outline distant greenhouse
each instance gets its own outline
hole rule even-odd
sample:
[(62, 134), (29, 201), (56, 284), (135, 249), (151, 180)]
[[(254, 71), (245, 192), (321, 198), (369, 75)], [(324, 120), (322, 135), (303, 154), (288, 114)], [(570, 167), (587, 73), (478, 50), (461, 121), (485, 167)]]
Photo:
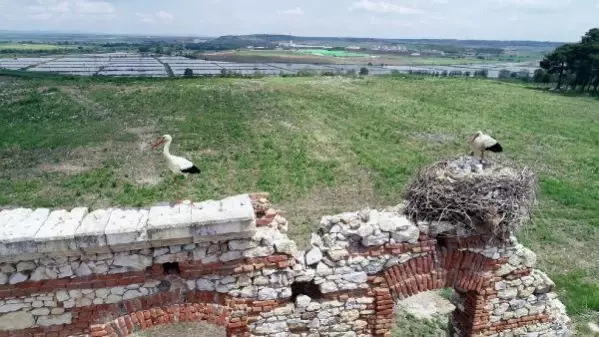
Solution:
[(188, 74), (195, 76), (248, 75), (292, 75), (305, 73), (326, 74), (354, 74), (385, 75), (393, 72), (426, 74), (446, 76), (471, 76), (485, 72), (489, 78), (497, 78), (500, 71), (504, 70), (520, 74), (527, 72), (532, 75), (536, 68), (515, 63), (488, 64), (441, 66), (384, 66), (341, 64), (328, 64), (324, 65), (285, 63), (241, 63), (192, 59), (179, 56), (147, 56), (142, 54), (118, 52), (119, 53), (82, 54), (53, 57), (31, 58), (12, 58), (0, 59), (0, 68), (36, 72), (50, 72), (63, 74), (87, 76), (97, 75), (108, 76), (136, 76), (153, 77), (184, 76), (186, 69), (189, 69)]

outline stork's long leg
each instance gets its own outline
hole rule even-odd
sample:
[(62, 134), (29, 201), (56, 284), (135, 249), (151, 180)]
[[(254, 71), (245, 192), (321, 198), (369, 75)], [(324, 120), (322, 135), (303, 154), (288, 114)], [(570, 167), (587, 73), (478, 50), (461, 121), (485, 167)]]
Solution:
[(182, 200), (181, 195), (182, 194), (181, 189), (181, 185), (180, 181), (181, 179), (177, 176), (175, 176), (178, 191), (177, 196), (178, 194), (177, 203), (177, 204), (181, 204)]

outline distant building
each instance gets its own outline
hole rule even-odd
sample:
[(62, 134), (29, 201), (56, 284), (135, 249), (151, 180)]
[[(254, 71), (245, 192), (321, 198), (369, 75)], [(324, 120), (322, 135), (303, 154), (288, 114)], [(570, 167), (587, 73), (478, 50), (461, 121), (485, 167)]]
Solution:
[(371, 50), (382, 51), (390, 51), (403, 52), (407, 51), (407, 48), (405, 46), (399, 45), (376, 45), (370, 48)]

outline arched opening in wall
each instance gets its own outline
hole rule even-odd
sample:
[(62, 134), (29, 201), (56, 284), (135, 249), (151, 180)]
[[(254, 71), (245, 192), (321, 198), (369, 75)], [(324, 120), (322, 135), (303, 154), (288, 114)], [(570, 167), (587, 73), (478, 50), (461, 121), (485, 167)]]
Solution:
[(215, 325), (203, 322), (191, 323), (175, 323), (159, 326), (143, 331), (136, 332), (129, 336), (138, 337), (226, 337), (227, 335), (225, 327)]
[(407, 337), (412, 336), (435, 337), (446, 337), (448, 334), (448, 329), (449, 319), (455, 309), (451, 299), (454, 290), (450, 288), (444, 288), (444, 289), (425, 291), (402, 300), (397, 300), (394, 306), (394, 323), (391, 332), (393, 337)]
[(436, 238), (437, 243), (436, 245), (438, 249), (441, 248), (447, 248), (448, 246), (448, 238), (447, 234), (443, 233), (440, 233)]
[(180, 270), (179, 263), (177, 262), (168, 262), (162, 264), (163, 271), (165, 275), (179, 275), (181, 271)]
[(299, 295), (304, 295), (309, 297), (313, 300), (317, 299), (321, 299), (323, 295), (320, 290), (320, 287), (314, 283), (314, 280), (309, 282), (293, 282), (291, 285), (292, 296), (290, 298), (293, 303)]

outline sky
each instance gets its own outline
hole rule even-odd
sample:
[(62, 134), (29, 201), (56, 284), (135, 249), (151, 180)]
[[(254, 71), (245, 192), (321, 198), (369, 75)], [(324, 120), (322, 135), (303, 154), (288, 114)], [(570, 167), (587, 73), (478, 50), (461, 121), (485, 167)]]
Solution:
[(389, 38), (437, 38), (552, 41), (565, 42), (578, 41), (583, 34), (591, 28), (599, 26), (599, 0), (0, 0), (0, 30), (40, 30), (95, 33), (161, 35), (212, 36), (246, 34), (284, 34), (306, 36), (339, 36)]

